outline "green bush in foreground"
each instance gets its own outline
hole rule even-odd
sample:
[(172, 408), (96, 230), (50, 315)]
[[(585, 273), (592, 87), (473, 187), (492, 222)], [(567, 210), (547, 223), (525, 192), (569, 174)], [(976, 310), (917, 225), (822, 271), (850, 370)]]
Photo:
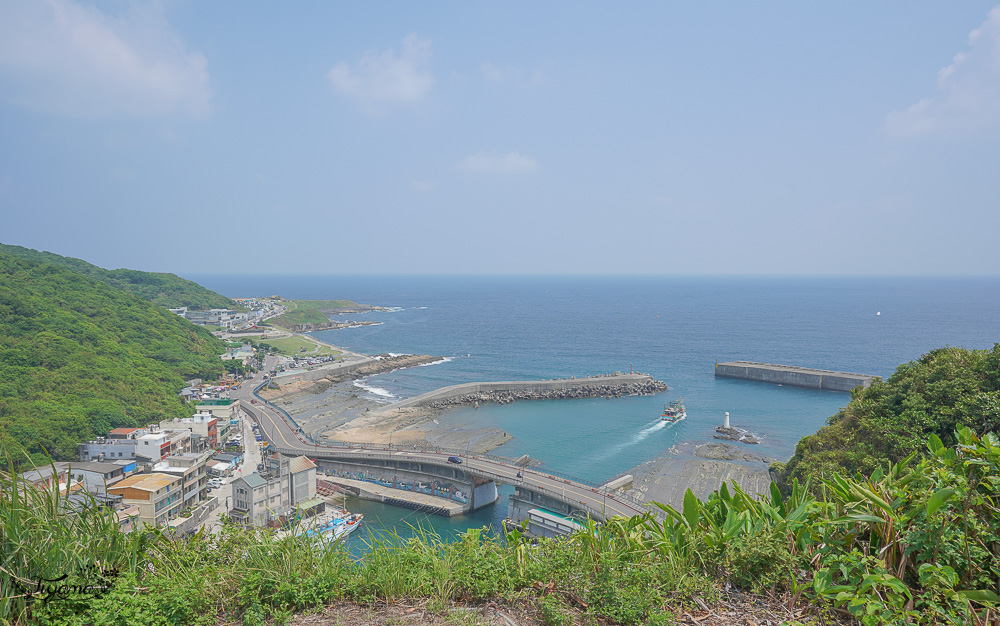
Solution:
[[(448, 542), (427, 532), (405, 541), (391, 533), (374, 534), (364, 559), (354, 559), (342, 545), (319, 551), (300, 538), (277, 539), (268, 531), (227, 528), (221, 533), (174, 541), (159, 534), (121, 535), (97, 513), (84, 525), (50, 507), (27, 507), (5, 477), (0, 523), (2, 544), (0, 621), (48, 624), (208, 624), (222, 617), (252, 624), (286, 620), (292, 613), (340, 599), (368, 603), (405, 598), (425, 598), (429, 607), (444, 609), (453, 601), (534, 601), (545, 623), (566, 624), (568, 605), (585, 606), (588, 615), (623, 624), (669, 624), (697, 596), (711, 603), (724, 580), (747, 592), (782, 591), (823, 611), (841, 611), (866, 624), (984, 624), (997, 618), (1000, 536), (998, 489), (1000, 485), (1000, 440), (990, 433), (981, 439), (966, 428), (955, 435), (956, 445), (950, 449), (931, 435), (924, 460), (909, 460), (867, 477), (834, 475), (814, 489), (795, 483), (784, 498), (775, 487), (770, 498), (759, 500), (725, 486), (703, 503), (688, 492), (681, 511), (657, 504), (660, 514), (594, 524), (564, 540), (532, 543), (514, 532), (501, 539), (473, 529)], [(95, 562), (117, 570), (111, 589), (103, 594), (71, 592), (48, 598), (18, 596), (10, 582), (66, 573), (79, 577)]]

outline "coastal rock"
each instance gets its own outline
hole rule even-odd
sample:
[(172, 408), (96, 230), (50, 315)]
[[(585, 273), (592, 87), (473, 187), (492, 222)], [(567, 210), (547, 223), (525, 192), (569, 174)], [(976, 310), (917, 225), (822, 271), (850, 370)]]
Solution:
[(293, 324), (288, 328), (293, 332), (299, 333), (306, 332), (311, 332), (323, 330), (336, 330), (356, 327), (368, 325), (377, 325), (381, 323), (376, 321), (356, 321), (336, 322), (332, 320), (328, 322), (314, 324), (310, 323), (302, 324)]
[(440, 356), (420, 355), (398, 355), (380, 354), (373, 360), (354, 368), (348, 372), (328, 375), (324, 378), (331, 383), (342, 382), (348, 380), (355, 380), (404, 368), (438, 362), (445, 358)]
[(768, 463), (773, 462), (773, 459), (742, 450), (734, 445), (722, 443), (707, 443), (695, 447), (694, 454), (696, 457), (713, 460), (738, 461)]
[(759, 444), (759, 440), (754, 435), (736, 428), (729, 428), (722, 426), (717, 426), (715, 429), (717, 434), (713, 435), (714, 438), (719, 439), (751, 444)]

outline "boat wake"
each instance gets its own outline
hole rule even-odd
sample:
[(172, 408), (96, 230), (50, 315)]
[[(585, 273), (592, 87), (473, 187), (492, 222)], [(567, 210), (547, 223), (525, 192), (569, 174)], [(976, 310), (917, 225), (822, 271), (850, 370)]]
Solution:
[(659, 419), (657, 421), (644, 428), (628, 440), (613, 447), (606, 453), (598, 457), (600, 461), (611, 457), (626, 448), (638, 444), (654, 433), (664, 429), (669, 426), (677, 422), (670, 422)]
[(632, 445), (642, 441), (653, 433), (663, 429), (671, 423), (661, 419), (644, 429), (637, 434), (629, 441), (627, 445)]

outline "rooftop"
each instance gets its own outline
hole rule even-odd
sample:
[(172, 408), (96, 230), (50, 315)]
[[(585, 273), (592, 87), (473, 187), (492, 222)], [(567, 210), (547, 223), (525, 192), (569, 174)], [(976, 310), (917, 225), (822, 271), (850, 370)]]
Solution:
[(311, 460), (304, 456), (300, 456), (294, 458), (289, 461), (289, 471), (292, 473), (299, 473), (311, 469), (315, 469), (316, 465)]
[(266, 485), (267, 481), (259, 474), (255, 472), (255, 473), (249, 475), (242, 478), (242, 480), (246, 482), (249, 487), (254, 488), (260, 487)]
[(66, 462), (53, 462), (57, 469), (69, 469), (94, 472), (99, 473), (107, 473), (122, 470), (122, 465), (111, 462), (99, 462), (95, 461), (85, 462)]
[(157, 491), (166, 486), (174, 484), (180, 480), (178, 477), (157, 473), (147, 474), (134, 475), (119, 482), (109, 489), (117, 490), (129, 487), (149, 491)]

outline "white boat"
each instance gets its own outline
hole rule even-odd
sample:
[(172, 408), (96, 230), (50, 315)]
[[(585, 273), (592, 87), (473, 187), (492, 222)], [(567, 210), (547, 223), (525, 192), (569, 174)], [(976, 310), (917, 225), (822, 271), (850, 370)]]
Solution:
[(664, 410), (661, 419), (668, 422), (676, 422), (686, 418), (686, 411), (681, 399), (679, 400), (668, 403), (664, 406)]
[(363, 518), (363, 514), (358, 513), (332, 519), (315, 528), (311, 528), (304, 531), (299, 535), (313, 539), (318, 543), (324, 545), (329, 545), (347, 536), (359, 527)]

